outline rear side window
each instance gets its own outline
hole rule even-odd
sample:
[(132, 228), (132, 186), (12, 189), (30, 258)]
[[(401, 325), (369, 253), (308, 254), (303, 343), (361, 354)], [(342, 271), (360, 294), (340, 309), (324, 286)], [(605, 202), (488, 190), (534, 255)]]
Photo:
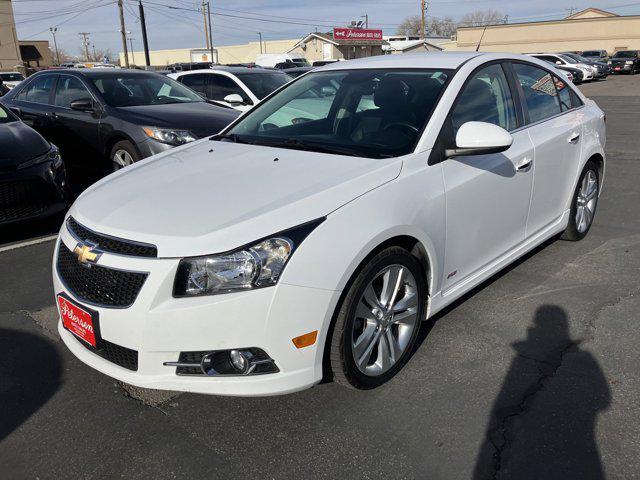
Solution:
[(561, 106), (561, 110), (565, 111), (569, 110), (574, 107), (572, 105), (572, 101), (570, 93), (570, 88), (567, 83), (557, 77), (553, 77), (558, 94), (559, 101)]
[(458, 100), (452, 115), (454, 135), (463, 124), (470, 121), (477, 121), (495, 124), (509, 131), (515, 129), (517, 125), (514, 104), (506, 76), (501, 65), (494, 64), (477, 71), (466, 85)]
[(561, 109), (558, 92), (556, 89), (554, 78), (549, 72), (540, 68), (530, 65), (515, 63), (513, 65), (517, 79), (522, 87), (529, 114), (529, 122), (532, 123), (542, 121), (561, 113)]
[(31, 82), (17, 95), (16, 99), (29, 102), (43, 104), (50, 104), (49, 99), (55, 76), (47, 75), (45, 76), (41, 76), (35, 79)]

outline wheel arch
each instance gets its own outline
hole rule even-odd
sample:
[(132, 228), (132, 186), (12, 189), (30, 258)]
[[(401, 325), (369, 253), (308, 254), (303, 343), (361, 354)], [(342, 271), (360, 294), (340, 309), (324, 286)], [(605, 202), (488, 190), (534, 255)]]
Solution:
[(116, 144), (121, 141), (128, 141), (136, 150), (142, 159), (141, 153), (137, 146), (135, 141), (129, 136), (125, 133), (121, 131), (113, 131), (107, 138), (104, 145), (104, 156), (110, 161), (110, 155), (111, 151)]

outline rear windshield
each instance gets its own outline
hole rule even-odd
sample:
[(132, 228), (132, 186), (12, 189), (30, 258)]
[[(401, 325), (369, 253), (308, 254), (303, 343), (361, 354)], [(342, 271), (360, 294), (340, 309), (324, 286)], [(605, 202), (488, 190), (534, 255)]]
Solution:
[(7, 82), (21, 81), (24, 80), (24, 76), (21, 74), (17, 72), (13, 73), (0, 73), (0, 79)]
[(639, 55), (637, 51), (620, 51), (615, 54), (615, 57), (620, 58), (635, 58)]

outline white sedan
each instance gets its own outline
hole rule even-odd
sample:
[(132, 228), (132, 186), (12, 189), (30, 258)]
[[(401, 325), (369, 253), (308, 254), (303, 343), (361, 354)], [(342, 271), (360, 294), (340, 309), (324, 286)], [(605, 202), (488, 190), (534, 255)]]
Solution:
[(578, 62), (574, 59), (564, 54), (530, 54), (535, 58), (537, 58), (559, 66), (565, 66), (579, 69), (583, 74), (583, 81), (589, 81), (594, 79), (598, 73), (597, 67), (590, 65)]
[[(226, 395), (270, 395), (305, 389), (328, 377), (349, 388), (370, 389), (389, 381), (409, 360), (421, 323), (538, 245), (557, 234), (574, 241), (584, 238), (592, 225), (605, 170), (605, 127), (603, 111), (546, 63), (523, 55), (459, 52), (383, 56), (327, 65), (295, 80), (231, 124), (222, 134), (169, 150), (108, 176), (85, 191), (70, 209), (59, 235), (53, 261), (53, 283), (60, 314), (59, 333), (67, 347), (86, 364), (119, 380), (142, 387)], [(305, 102), (312, 116), (304, 121), (273, 122), (287, 106), (323, 88), (331, 103)]]
[(212, 102), (244, 112), (250, 109), (262, 99), (290, 81), (291, 77), (282, 71), (262, 68), (234, 67), (217, 66), (210, 69), (206, 69), (178, 72), (167, 75), (175, 79), (199, 93)]

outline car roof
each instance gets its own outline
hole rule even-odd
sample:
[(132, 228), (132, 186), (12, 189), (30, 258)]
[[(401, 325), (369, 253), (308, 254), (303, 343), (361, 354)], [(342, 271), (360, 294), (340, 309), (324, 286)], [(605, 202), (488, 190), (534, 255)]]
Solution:
[(482, 52), (429, 52), (427, 53), (408, 53), (397, 55), (383, 55), (345, 61), (331, 63), (317, 68), (318, 71), (371, 68), (424, 68), (455, 69), (464, 63), (473, 58), (486, 54)]
[(283, 70), (260, 68), (262, 67), (240, 67), (218, 66), (214, 66), (209, 69), (201, 69), (184, 71), (174, 72), (177, 74), (205, 73), (209, 72), (221, 71), (233, 74), (246, 73), (262, 74), (267, 73), (281, 73)]
[(73, 68), (58, 70), (50, 70), (39, 72), (35, 75), (39, 75), (45, 72), (51, 74), (71, 74), (88, 78), (109, 78), (114, 76), (127, 77), (146, 76), (150, 74), (156, 74), (156, 72), (152, 71), (130, 69), (108, 68), (98, 68), (94, 69), (88, 68), (85, 69)]

